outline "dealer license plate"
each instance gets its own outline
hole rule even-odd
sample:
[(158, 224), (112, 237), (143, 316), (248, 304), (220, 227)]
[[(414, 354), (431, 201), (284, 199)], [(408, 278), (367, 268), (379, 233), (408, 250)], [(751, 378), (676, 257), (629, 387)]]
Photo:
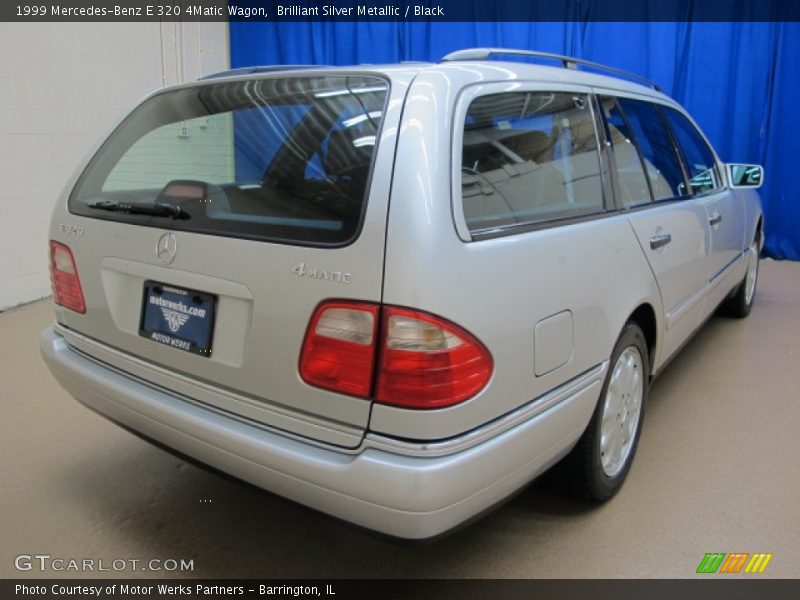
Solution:
[(216, 297), (211, 294), (177, 287), (152, 281), (145, 281), (142, 314), (139, 334), (159, 343), (204, 356), (210, 356), (215, 312)]

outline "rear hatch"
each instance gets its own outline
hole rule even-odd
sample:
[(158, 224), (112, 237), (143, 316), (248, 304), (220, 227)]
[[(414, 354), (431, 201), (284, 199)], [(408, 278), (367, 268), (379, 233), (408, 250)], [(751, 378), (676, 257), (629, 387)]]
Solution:
[(137, 363), (138, 375), (221, 410), (273, 427), (340, 446), (353, 447), (359, 444), (369, 419), (370, 402), (308, 385), (299, 377), (298, 364), (306, 330), (315, 308), (325, 299), (338, 298), (380, 302), (386, 217), (395, 138), (404, 85), (391, 85), (387, 77), (375, 74), (332, 72), (325, 74), (226, 79), (166, 90), (147, 99), (122, 122), (87, 165), (70, 194), (67, 207), (57, 207), (50, 237), (68, 246), (74, 256), (86, 306), (85, 315), (58, 306), (58, 322), (82, 339), (82, 351), (108, 361), (108, 349)]

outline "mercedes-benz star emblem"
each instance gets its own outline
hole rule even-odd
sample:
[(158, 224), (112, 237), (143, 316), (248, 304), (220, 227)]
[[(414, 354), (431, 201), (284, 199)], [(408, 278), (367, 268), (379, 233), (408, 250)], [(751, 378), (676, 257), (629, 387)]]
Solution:
[(170, 264), (175, 259), (177, 252), (177, 240), (174, 233), (169, 232), (162, 235), (157, 242), (156, 254), (160, 262), (164, 264)]

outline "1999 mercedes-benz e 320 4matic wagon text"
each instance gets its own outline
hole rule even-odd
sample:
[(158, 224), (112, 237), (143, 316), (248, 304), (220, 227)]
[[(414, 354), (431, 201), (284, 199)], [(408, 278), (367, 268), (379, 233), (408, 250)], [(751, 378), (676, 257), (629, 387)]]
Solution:
[[(404, 538), (425, 538), (444, 532), (502, 500), (561, 459), (577, 491), (590, 498), (607, 499), (621, 487), (637, 448), (649, 382), (717, 306), (744, 317), (753, 305), (763, 222), (757, 191), (764, 174), (757, 165), (723, 165), (687, 113), (671, 99), (633, 75), (575, 59), (525, 51), (477, 49), (453, 53), (439, 63), (341, 68), (279, 67), (231, 71), (155, 92), (128, 115), (76, 174), (53, 212), (50, 251), (56, 323), (41, 336), (44, 359), (62, 386), (86, 406), (151, 440), (275, 493), (368, 528)], [(522, 54), (557, 66), (489, 59), (494, 54)]]

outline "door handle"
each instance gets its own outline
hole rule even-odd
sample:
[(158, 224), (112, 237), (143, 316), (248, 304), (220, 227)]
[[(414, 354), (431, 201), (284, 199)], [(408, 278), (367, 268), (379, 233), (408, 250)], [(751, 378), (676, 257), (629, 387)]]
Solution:
[(657, 234), (650, 238), (650, 246), (653, 251), (664, 246), (670, 243), (672, 238), (670, 234), (661, 232)]
[(718, 225), (722, 220), (722, 215), (717, 212), (713, 212), (709, 219), (709, 225), (712, 226)]

